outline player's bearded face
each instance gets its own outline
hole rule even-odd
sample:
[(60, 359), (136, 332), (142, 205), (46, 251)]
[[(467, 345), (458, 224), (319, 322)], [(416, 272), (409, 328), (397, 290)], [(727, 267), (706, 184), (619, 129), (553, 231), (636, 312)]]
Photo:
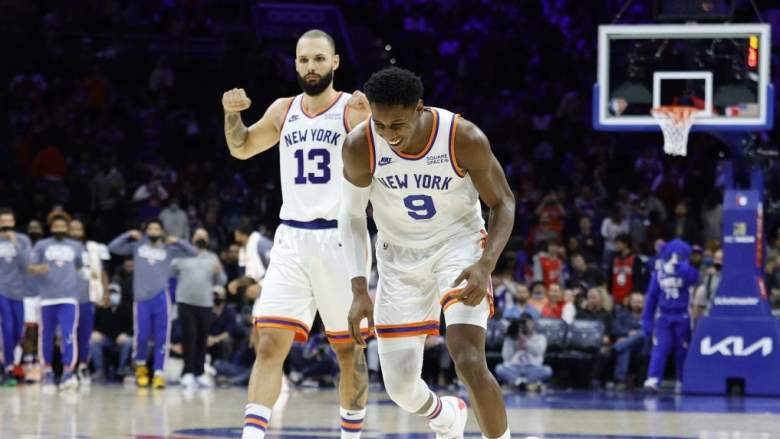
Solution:
[(308, 95), (316, 96), (320, 94), (328, 88), (332, 82), (334, 73), (333, 69), (329, 69), (323, 76), (313, 72), (309, 72), (302, 76), (300, 73), (297, 74), (299, 86)]

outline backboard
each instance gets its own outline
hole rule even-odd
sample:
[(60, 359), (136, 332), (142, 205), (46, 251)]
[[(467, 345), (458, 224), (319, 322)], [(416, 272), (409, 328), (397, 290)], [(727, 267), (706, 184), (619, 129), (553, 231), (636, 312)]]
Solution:
[(661, 25), (604, 25), (599, 27), (598, 75), (593, 97), (593, 127), (598, 130), (615, 131), (632, 130), (643, 131), (658, 130), (659, 126), (650, 113), (653, 107), (672, 105), (689, 105), (699, 108), (692, 130), (726, 131), (730, 130), (751, 131), (770, 130), (773, 124), (773, 90), (770, 82), (770, 63), (771, 43), (770, 26), (765, 24), (665, 24)]

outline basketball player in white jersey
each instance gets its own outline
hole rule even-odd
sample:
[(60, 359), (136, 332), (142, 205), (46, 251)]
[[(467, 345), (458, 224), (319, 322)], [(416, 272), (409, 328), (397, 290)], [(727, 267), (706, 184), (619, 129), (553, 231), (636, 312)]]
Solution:
[[(349, 314), (351, 334), (357, 344), (365, 345), (358, 326), (365, 317), (375, 326), (385, 387), (391, 398), (405, 411), (427, 417), (438, 438), (463, 438), (468, 407), (457, 397), (436, 397), (421, 378), (425, 336), (438, 333), (440, 313), (445, 312), (447, 344), (458, 374), (467, 387), (484, 438), (510, 438), (501, 389), (487, 368), (485, 356), (485, 331), (492, 304), (490, 275), (511, 233), (514, 219), (514, 197), (485, 136), (474, 124), (444, 109), (423, 106), (423, 86), (419, 78), (408, 70), (392, 67), (373, 74), (364, 87), (372, 113), (369, 120), (355, 128), (343, 145), (344, 189), (339, 227), (352, 277), (353, 302)], [(365, 210), (370, 199), (378, 230), (377, 253), (379, 281), (375, 305), (367, 294), (367, 281), (360, 268), (369, 244), (365, 238), (366, 220)], [(484, 228), (479, 197), (489, 206), (488, 240)]]
[(312, 30), (303, 34), (297, 42), (295, 62), (299, 84), (304, 92), (296, 97), (281, 98), (272, 103), (260, 120), (248, 128), (243, 125), (239, 114), (252, 103), (242, 89), (234, 89), (224, 94), (225, 132), (231, 156), (245, 160), (279, 144), (283, 205), (280, 212), (281, 224), (277, 230), (260, 298), (256, 300), (253, 313), (257, 334), (256, 357), (249, 385), (249, 402), (246, 408), (242, 439), (264, 438), (272, 408), (280, 393), (283, 363), (294, 340), (305, 341), (318, 309), (328, 338), (337, 356), (341, 371), (339, 388), (341, 407), (340, 413), (341, 438), (357, 439), (361, 433), (367, 399), (367, 368), (362, 350), (354, 345), (348, 331), (347, 312), (351, 303), (350, 278), (343, 261), (336, 222), (340, 201), (342, 178), (341, 146), (351, 128), (368, 117), (368, 106), (364, 95), (338, 92), (333, 88), (333, 72), (340, 66), (332, 38), (322, 31)]

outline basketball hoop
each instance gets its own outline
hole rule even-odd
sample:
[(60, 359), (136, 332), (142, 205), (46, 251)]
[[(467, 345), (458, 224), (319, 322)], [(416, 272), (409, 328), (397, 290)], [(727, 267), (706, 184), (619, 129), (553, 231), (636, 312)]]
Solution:
[(687, 145), (688, 135), (699, 110), (691, 106), (662, 106), (651, 109), (651, 113), (661, 127), (664, 138), (664, 152), (670, 155), (683, 156), (687, 155)]

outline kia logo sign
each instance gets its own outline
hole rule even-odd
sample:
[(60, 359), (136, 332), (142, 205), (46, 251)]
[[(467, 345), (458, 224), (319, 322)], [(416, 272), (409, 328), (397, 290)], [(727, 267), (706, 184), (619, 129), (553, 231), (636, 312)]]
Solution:
[(705, 337), (701, 342), (700, 349), (702, 355), (709, 356), (719, 354), (725, 356), (729, 356), (744, 357), (752, 355), (760, 350), (761, 356), (765, 357), (770, 355), (773, 350), (773, 340), (769, 337), (764, 337), (749, 346), (745, 346), (744, 338), (737, 336), (730, 336), (712, 345), (712, 337)]

